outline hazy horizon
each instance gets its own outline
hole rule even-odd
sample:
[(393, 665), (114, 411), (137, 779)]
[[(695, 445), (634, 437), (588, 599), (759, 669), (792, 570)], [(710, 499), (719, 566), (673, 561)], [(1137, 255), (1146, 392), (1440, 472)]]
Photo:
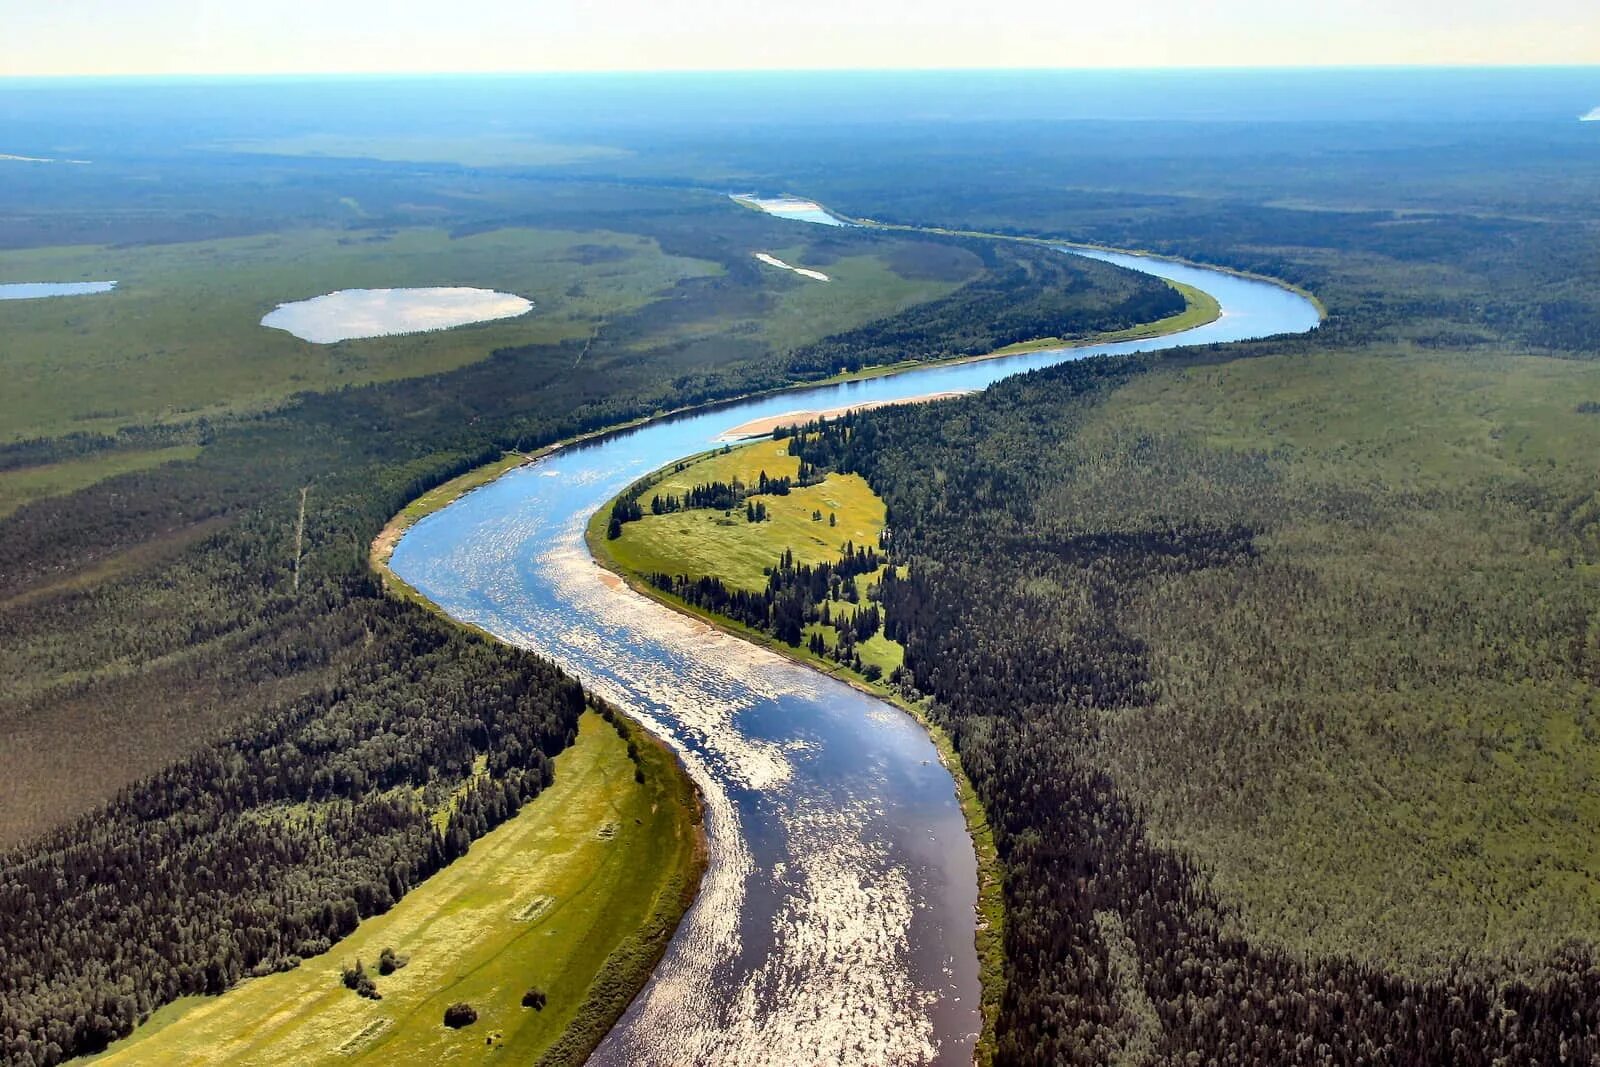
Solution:
[(803, 9), (690, 0), (668, 6), (629, 0), (529, 5), (494, 0), (475, 6), (470, 22), (451, 9), (418, 0), (355, 0), (335, 5), (293, 0), (264, 8), (159, 0), (133, 7), (108, 0), (67, 0), (47, 5), (0, 0), (7, 33), (0, 43), (0, 76), (688, 72), (774, 70), (1212, 69), (1269, 67), (1587, 65), (1600, 62), (1600, 23), (1585, 0), (1531, 0), (1514, 10), (1491, 0), (1399, 5), (1365, 0), (1309, 11), (1265, 0), (1225, 0), (1203, 7), (1161, 0), (1142, 5), (1091, 9), (1044, 4), (1011, 5), (999, 13), (954, 0), (815, 0)]

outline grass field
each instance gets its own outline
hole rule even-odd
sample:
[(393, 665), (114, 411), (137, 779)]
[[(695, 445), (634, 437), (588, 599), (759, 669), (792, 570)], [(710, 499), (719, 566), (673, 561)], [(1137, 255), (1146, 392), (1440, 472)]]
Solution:
[[(364, 232), (306, 231), (187, 244), (122, 247), (62, 247), (0, 253), (0, 281), (117, 279), (116, 291), (90, 296), (7, 302), (0, 306), (0, 369), (8, 385), (0, 394), (0, 422), (6, 439), (266, 407), (294, 393), (440, 372), (483, 359), (498, 347), (586, 337), (607, 317), (642, 306), (681, 279), (715, 273), (719, 269), (704, 261), (664, 255), (648, 238), (610, 233), (507, 229), (456, 239), (440, 229)], [(520, 318), (429, 333), (316, 345), (258, 324), (276, 305), (344, 288), (417, 286), (475, 286), (516, 293), (535, 301), (535, 310)]]
[[(774, 565), (786, 548), (793, 550), (797, 562), (813, 564), (838, 561), (843, 543), (875, 547), (885, 519), (884, 505), (858, 475), (833, 475), (816, 485), (795, 489), (785, 496), (761, 495), (770, 515), (766, 522), (748, 523), (742, 508), (729, 513), (701, 508), (659, 515), (647, 514), (650, 495), (681, 494), (696, 485), (717, 481), (755, 484), (763, 470), (771, 477), (796, 476), (799, 460), (787, 455), (787, 443), (764, 440), (701, 459), (681, 471), (669, 472), (640, 498), (647, 512), (641, 520), (624, 525), (623, 536), (610, 544), (611, 553), (620, 565), (643, 575), (658, 571), (695, 577), (714, 575), (735, 586), (755, 591), (766, 588), (764, 569)], [(828, 524), (829, 514), (836, 516), (837, 525)], [(819, 510), (823, 517), (819, 522), (812, 515)]]
[[(987, 817), (948, 736), (926, 716), (926, 707), (909, 701), (885, 681), (904, 658), (904, 647), (878, 633), (856, 647), (864, 664), (875, 664), (882, 670), (882, 680), (868, 681), (846, 665), (810, 651), (805, 642), (793, 648), (768, 634), (705, 611), (648, 584), (644, 579), (650, 567), (673, 573), (714, 575), (756, 590), (766, 585), (760, 568), (772, 565), (787, 547), (803, 562), (836, 561), (840, 556), (837, 545), (848, 537), (858, 544), (875, 545), (884, 525), (884, 504), (858, 476), (831, 475), (816, 487), (841, 506), (838, 530), (852, 530), (830, 547), (825, 537), (820, 543), (810, 507), (786, 503), (805, 490), (793, 491), (788, 497), (762, 496), (774, 519), (751, 525), (739, 514), (737, 525), (720, 525), (721, 512), (692, 512), (644, 518), (624, 525), (624, 536), (611, 541), (605, 534), (613, 500), (597, 511), (588, 524), (586, 541), (599, 563), (621, 574), (635, 589), (685, 613), (799, 661), (899, 707), (915, 717), (929, 733), (952, 777), (980, 868), (977, 935), (984, 1027), (974, 1054), (981, 1065), (993, 1062), (996, 1023), (1004, 990), (1004, 951), (1005, 911), (999, 862)], [(799, 460), (788, 455), (786, 443), (763, 440), (694, 458), (654, 473), (659, 480), (643, 497), (655, 492), (680, 494), (697, 483), (757, 480), (761, 471), (776, 477), (796, 474)], [(814, 623), (806, 627), (806, 638), (821, 632), (830, 651), (837, 644), (835, 629)], [(727, 553), (720, 557), (708, 551), (702, 538), (714, 526)], [(836, 617), (849, 618), (856, 606), (830, 599), (830, 609)], [(876, 574), (855, 576), (863, 604), (867, 585), (878, 578)], [(688, 522), (674, 526), (659, 525), (663, 519), (688, 518)]]
[(35, 500), (73, 492), (115, 475), (149, 469), (166, 463), (196, 458), (200, 450), (199, 445), (179, 445), (166, 448), (113, 452), (98, 456), (0, 472), (0, 518)]
[[(760, 320), (761, 334), (778, 350), (788, 350), (898, 313), (914, 305), (942, 297), (956, 290), (968, 275), (960, 274), (953, 278), (906, 277), (883, 254), (817, 257), (809, 244), (784, 247), (752, 249), (772, 254), (793, 266), (814, 266), (831, 277), (827, 282), (804, 278), (776, 268), (763, 267), (768, 283), (780, 292), (779, 303)], [(980, 265), (974, 260), (974, 274)]]
[(1162, 696), (1154, 706), (1107, 715), (1104, 754), (1164, 839), (1192, 851), (1208, 866), (1246, 931), (1299, 951), (1351, 952), (1417, 971), (1446, 969), (1458, 953), (1538, 961), (1570, 937), (1600, 940), (1600, 699), (1593, 684), (1600, 657), (1594, 607), (1600, 594), (1599, 418), (1579, 405), (1600, 399), (1600, 366), (1534, 357), (1408, 353), (1263, 358), (1140, 378), (1113, 395), (1084, 435), (1090, 454), (1128, 452), (1142, 435), (1140, 468), (1108, 463), (1103, 484), (1051, 502), (1071, 514), (1094, 496), (1202, 513), (1218, 507), (1254, 518), (1261, 558), (1249, 567), (1170, 578), (1127, 607), (1125, 625), (1150, 646)]
[[(669, 753), (641, 738), (639, 750), (646, 781), (638, 785), (623, 739), (596, 714), (587, 714), (575, 746), (558, 757), (556, 782), (512, 819), (473, 844), (468, 854), (409, 893), (387, 914), (369, 919), (329, 953), (288, 972), (250, 980), (218, 998), (186, 998), (159, 1011), (142, 1027), (97, 1060), (105, 1064), (435, 1063), (476, 1061), (490, 1053), (506, 1062), (534, 1063), (567, 1034), (559, 1062), (580, 1062), (628, 1000), (672, 932), (698, 877), (698, 838), (691, 792)], [(385, 946), (409, 960), (403, 968), (376, 980), (382, 1001), (365, 1000), (341, 984), (340, 970), (360, 959), (370, 974)], [(457, 1031), (442, 1025), (446, 1005), (468, 1001), (478, 1012), (477, 1023)], [(523, 993), (536, 986), (549, 997), (542, 1011), (521, 1007)]]

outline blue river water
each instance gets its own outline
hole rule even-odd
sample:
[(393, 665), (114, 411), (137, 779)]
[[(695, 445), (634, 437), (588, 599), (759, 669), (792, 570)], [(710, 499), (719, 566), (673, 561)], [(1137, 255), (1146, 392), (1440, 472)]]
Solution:
[(553, 659), (644, 723), (676, 749), (704, 795), (711, 860), (702, 888), (654, 976), (592, 1058), (598, 1064), (970, 1063), (980, 1020), (975, 934), (976, 864), (950, 778), (927, 735), (911, 717), (844, 684), (678, 614), (630, 590), (594, 563), (583, 542), (586, 521), (612, 496), (649, 471), (710, 447), (731, 427), (762, 417), (984, 387), (1001, 378), (1068, 360), (1308, 331), (1320, 321), (1312, 302), (1280, 286), (1170, 261), (1099, 251), (1071, 251), (1195, 286), (1217, 297), (1224, 314), (1208, 325), (1164, 338), (1037, 352), (787, 392), (669, 418), (581, 446), (567, 447), (508, 474), (416, 524), (397, 545), (390, 567), (452, 616)]

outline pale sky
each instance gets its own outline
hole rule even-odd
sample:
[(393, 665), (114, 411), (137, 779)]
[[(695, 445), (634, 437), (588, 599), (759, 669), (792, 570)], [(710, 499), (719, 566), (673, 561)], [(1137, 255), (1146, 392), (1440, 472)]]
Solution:
[(1595, 0), (1149, 0), (789, 0), (783, 3), (721, 0), (163, 0), (0, 0), (0, 75), (465, 72), (770, 69), (1551, 64), (1600, 64), (1600, 8)]

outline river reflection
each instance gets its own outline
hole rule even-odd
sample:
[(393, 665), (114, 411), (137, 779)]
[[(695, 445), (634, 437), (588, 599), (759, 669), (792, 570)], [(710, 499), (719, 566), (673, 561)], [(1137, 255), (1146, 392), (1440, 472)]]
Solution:
[(764, 416), (983, 387), (1002, 377), (1072, 359), (1310, 330), (1319, 320), (1307, 299), (1274, 285), (1156, 259), (1097, 252), (1089, 256), (1200, 287), (1219, 299), (1225, 314), (1212, 323), (1173, 337), (1019, 355), (779, 394), (659, 422), (556, 454), (504, 476), (413, 526), (391, 557), (392, 569), (454, 616), (555, 660), (641, 720), (676, 748), (706, 798), (712, 860), (703, 887), (653, 978), (593, 1057), (600, 1064), (970, 1063), (980, 1020), (975, 931), (976, 867), (950, 777), (922, 729), (906, 715), (845, 685), (671, 611), (629, 590), (593, 562), (582, 540), (586, 520), (611, 497), (646, 472), (711, 446), (724, 430)]

